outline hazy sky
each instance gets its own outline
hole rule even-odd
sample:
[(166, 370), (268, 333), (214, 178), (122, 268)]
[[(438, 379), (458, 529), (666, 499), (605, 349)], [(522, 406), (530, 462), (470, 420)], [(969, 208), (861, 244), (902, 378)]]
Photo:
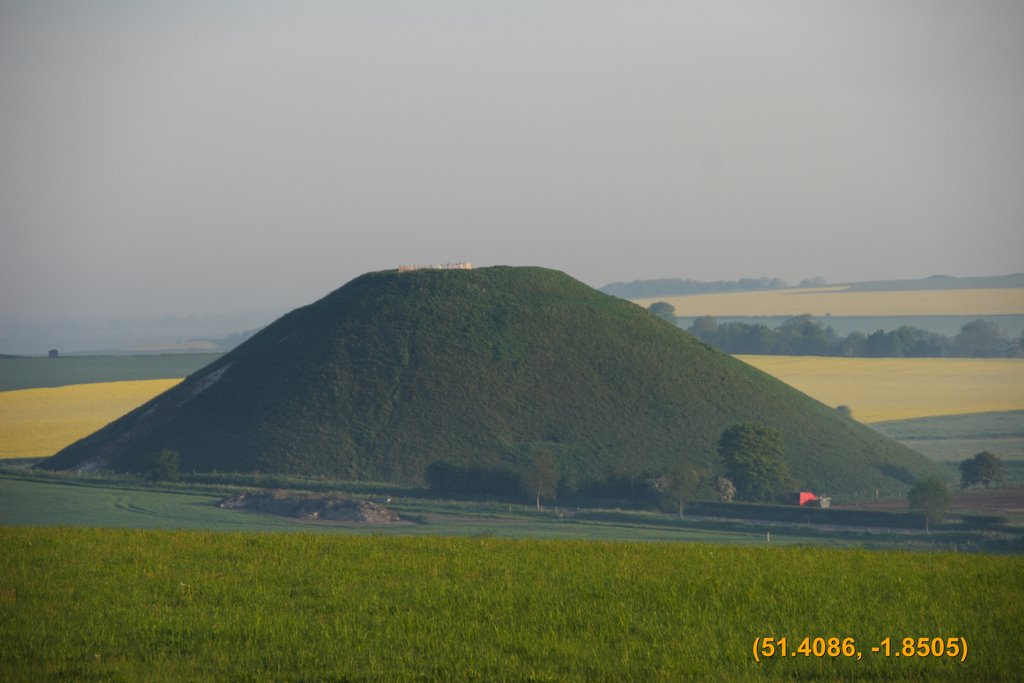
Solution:
[(0, 0), (0, 314), (78, 315), (197, 314), (301, 306), (368, 270), (453, 260), (556, 267), (590, 284), (656, 277), (719, 279), (766, 275), (794, 281), (817, 274), (835, 280), (1024, 272), (1024, 3), (975, 1), (620, 2), (539, 0), (280, 1)]

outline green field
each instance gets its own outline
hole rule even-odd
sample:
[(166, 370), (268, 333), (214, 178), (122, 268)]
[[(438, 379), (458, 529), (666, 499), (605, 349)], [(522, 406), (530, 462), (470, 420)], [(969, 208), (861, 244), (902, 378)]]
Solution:
[[(703, 513), (702, 509), (716, 504), (693, 502), (682, 520), (669, 512), (550, 506), (538, 513), (529, 499), (489, 500), (452, 500), (434, 496), (427, 490), (365, 483), (259, 475), (187, 475), (188, 482), (156, 483), (120, 475), (80, 475), (29, 472), (17, 467), (0, 468), (0, 525), (200, 530), (250, 532), (280, 531), (413, 536), (432, 535), (611, 541), (658, 541), (761, 545), (795, 545), (888, 550), (968, 550), (972, 552), (1021, 553), (1024, 516), (1012, 506), (1007, 510), (1004, 491), (992, 491), (993, 505), (978, 500), (966, 518), (954, 512), (930, 534), (924, 534), (922, 518), (907, 513), (905, 499), (878, 500), (896, 513), (891, 519), (864, 518), (848, 510), (801, 510), (786, 506), (733, 505)], [(308, 491), (383, 502), (390, 497), (387, 508), (401, 515), (402, 524), (375, 525), (299, 520), (241, 510), (218, 508), (217, 502), (235, 492), (267, 488)], [(972, 516), (977, 513), (1002, 524), (977, 523)]]
[(218, 358), (222, 354), (212, 353), (192, 354), (140, 355), (134, 356), (83, 356), (61, 357), (55, 359), (32, 357), (0, 358), (0, 391), (52, 387), (101, 382), (180, 378), (188, 375)]
[(1004, 484), (1015, 485), (1024, 484), (1024, 411), (1011, 411), (961, 415), (952, 415), (873, 423), (871, 427), (891, 438), (895, 439), (933, 459), (948, 465), (954, 478), (959, 478), (958, 464), (976, 454), (986, 450), (1000, 457), (1005, 462), (1005, 473)]
[(1005, 460), (1024, 460), (1024, 411), (1011, 411), (961, 415), (952, 415), (873, 423), (872, 427), (889, 437), (894, 438), (936, 460), (945, 461), (962, 461), (983, 450), (989, 450)]
[[(651, 544), (429, 537), (425, 538), (0, 527), (0, 678), (10, 681), (81, 680), (147, 681), (254, 680), (484, 681), (519, 680), (613, 681), (746, 680), (1018, 680), (1024, 643), (1024, 561), (1017, 557), (983, 557), (945, 553), (877, 553), (804, 548), (772, 549), (666, 543)], [(788, 656), (754, 661), (755, 638), (787, 638), (791, 652), (806, 638), (850, 638), (852, 656)], [(967, 656), (894, 656), (905, 637), (967, 641)], [(892, 656), (871, 652), (890, 637)]]
[[(277, 531), (384, 535), (443, 535), (615, 540), (690, 541), (733, 543), (764, 543), (764, 529), (737, 525), (677, 524), (666, 515), (633, 515), (625, 522), (620, 519), (606, 522), (574, 519), (554, 513), (537, 515), (525, 504), (474, 503), (400, 498), (389, 508), (398, 512), (411, 523), (379, 526), (309, 522), (216, 507), (216, 502), (238, 489), (221, 487), (144, 488), (130, 483), (64, 482), (30, 480), (0, 475), (0, 525), (101, 527), (151, 529), (191, 529), (256, 532)], [(797, 533), (775, 533), (775, 544), (813, 542), (813, 533), (806, 538)], [(817, 541), (845, 546), (856, 542), (855, 534)]]

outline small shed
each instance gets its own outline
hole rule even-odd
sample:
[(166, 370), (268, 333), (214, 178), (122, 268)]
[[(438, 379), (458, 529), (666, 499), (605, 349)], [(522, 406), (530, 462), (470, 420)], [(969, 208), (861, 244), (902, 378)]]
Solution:
[(831, 499), (830, 497), (816, 495), (811, 492), (803, 491), (791, 493), (790, 500), (791, 504), (803, 507), (813, 507), (826, 508), (830, 507)]
[(799, 506), (806, 506), (818, 500), (818, 496), (817, 496), (811, 492), (803, 491), (795, 492), (791, 495), (791, 504)]

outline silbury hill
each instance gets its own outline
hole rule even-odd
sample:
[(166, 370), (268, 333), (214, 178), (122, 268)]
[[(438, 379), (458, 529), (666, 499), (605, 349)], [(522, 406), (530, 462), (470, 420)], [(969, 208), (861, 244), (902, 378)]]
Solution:
[(666, 472), (683, 460), (695, 467), (714, 466), (719, 435), (732, 423), (757, 422), (777, 427), (784, 435), (788, 465), (796, 483), (829, 493), (902, 490), (936, 469), (930, 461), (761, 372), (714, 349), (636, 305), (599, 292), (558, 271), (529, 267), (495, 267), (470, 270), (383, 271), (363, 275), (314, 303), (293, 311), (172, 389), (42, 463), (52, 469), (140, 471), (146, 458), (166, 448), (179, 452), (181, 471), (273, 472), (419, 485), (432, 462), (521, 473), (541, 451), (569, 482), (599, 481), (616, 472)]

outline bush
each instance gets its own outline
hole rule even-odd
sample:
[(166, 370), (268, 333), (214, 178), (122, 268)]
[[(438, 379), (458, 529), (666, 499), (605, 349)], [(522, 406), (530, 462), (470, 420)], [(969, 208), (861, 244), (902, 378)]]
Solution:
[(158, 453), (148, 458), (149, 468), (148, 474), (153, 481), (177, 481), (180, 476), (179, 470), (180, 458), (180, 454), (176, 451), (168, 449), (164, 449)]
[(909, 491), (908, 496), (911, 509), (921, 513), (925, 521), (925, 529), (928, 533), (930, 523), (937, 523), (941, 521), (949, 507), (952, 497), (945, 483), (936, 477), (930, 477), (921, 481)]
[(470, 466), (442, 461), (436, 461), (429, 464), (424, 475), (430, 489), (435, 493), (448, 494), (517, 496), (522, 494), (519, 477), (511, 471), (498, 467)]

